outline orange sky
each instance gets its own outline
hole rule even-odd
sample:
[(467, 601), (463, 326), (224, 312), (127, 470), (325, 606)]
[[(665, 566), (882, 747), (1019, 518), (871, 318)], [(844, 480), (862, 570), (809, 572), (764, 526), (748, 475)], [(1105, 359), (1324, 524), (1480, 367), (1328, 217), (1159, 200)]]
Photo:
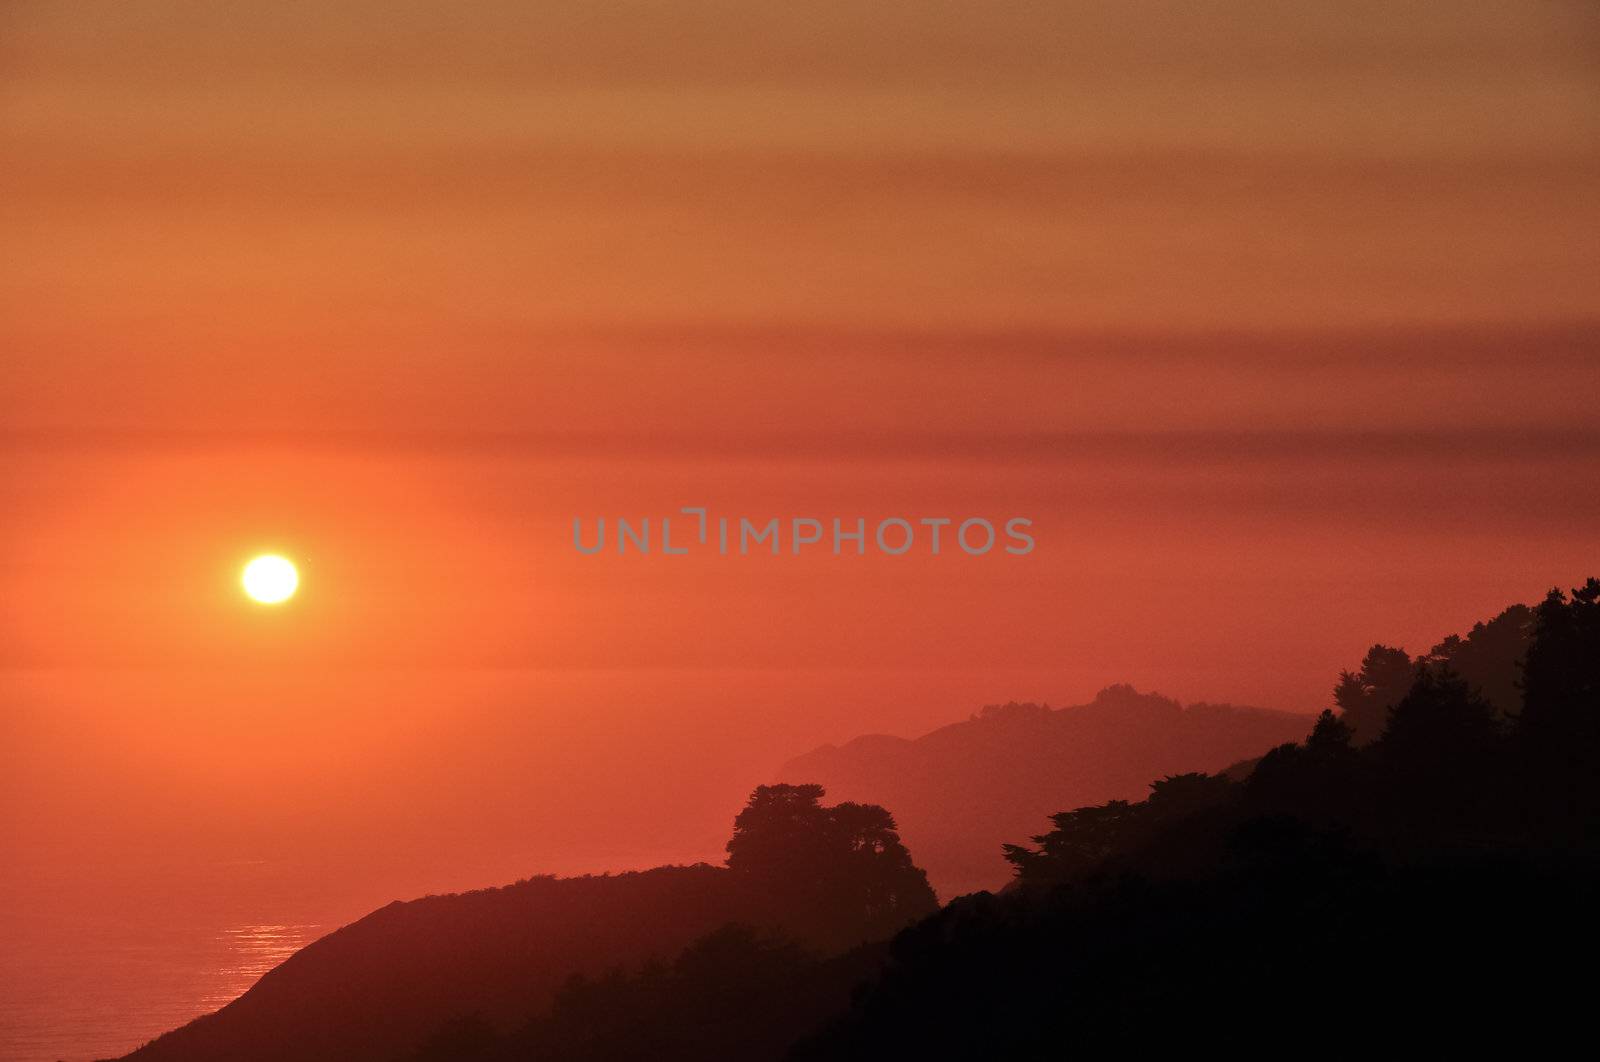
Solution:
[[(119, 3), (7, 3), (0, 29), (0, 655), (0, 840), (41, 866), (161, 852), (298, 855), (408, 868), (353, 891), (473, 885), (533, 871), (713, 856), (742, 791), (809, 746), (877, 730), (916, 733), (1006, 698), (1073, 701), (1120, 680), (1181, 697), (1321, 708), (1336, 672), (1377, 638), (1419, 649), (1508, 603), (1593, 573), (1600, 378), (1600, 9), (1589, 3), (1337, 4), (647, 3)], [(1033, 517), (1041, 545), (1027, 558), (578, 558), (569, 545), (573, 516), (657, 515), (699, 503), (731, 515)], [(239, 563), (268, 547), (301, 561), (304, 593), (276, 613), (246, 607), (235, 586)], [(639, 809), (639, 792), (670, 778), (676, 798)]]

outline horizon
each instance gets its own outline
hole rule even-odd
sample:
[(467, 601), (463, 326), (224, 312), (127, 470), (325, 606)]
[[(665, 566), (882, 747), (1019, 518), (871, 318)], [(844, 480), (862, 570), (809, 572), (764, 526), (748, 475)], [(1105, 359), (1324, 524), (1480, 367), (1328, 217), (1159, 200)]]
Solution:
[[(820, 3), (793, 10), (721, 2), (252, 5), (233, 0), (32, 0), (0, 10), (0, 210), (12, 249), (0, 269), (0, 889), (17, 951), (0, 959), (0, 985), (31, 1001), (0, 1009), (0, 1062), (118, 1052), (232, 998), (301, 938), (399, 899), (526, 877), (721, 859), (735, 813), (792, 759), (865, 734), (924, 735), (996, 702), (1083, 704), (1116, 683), (1177, 699), (1318, 714), (1375, 642), (1416, 653), (1595, 571), (1600, 391), (1600, 6), (1470, 0), (1449, 11), (1312, 2)], [(573, 527), (670, 517), (677, 547), (684, 507), (781, 525), (781, 555), (575, 549)], [(1106, 737), (1095, 803), (1124, 798), (1141, 770), (1222, 771), (1152, 738), (1134, 754)], [(880, 521), (990, 521), (992, 551), (875, 548)], [(794, 520), (860, 520), (867, 550), (791, 549)], [(243, 591), (244, 565), (266, 555), (290, 565), (271, 586)], [(1267, 732), (1236, 730), (1204, 748), (1234, 752)], [(975, 881), (953, 848), (934, 876)], [(1026, 519), (1031, 549), (1008, 552), (1011, 519)], [(1028, 803), (1004, 829), (1063, 811)]]

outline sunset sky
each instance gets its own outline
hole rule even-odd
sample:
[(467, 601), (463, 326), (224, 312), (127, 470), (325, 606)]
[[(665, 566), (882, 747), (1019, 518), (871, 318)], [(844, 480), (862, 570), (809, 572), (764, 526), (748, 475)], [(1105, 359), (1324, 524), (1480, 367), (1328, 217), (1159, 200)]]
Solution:
[[(742, 794), (792, 755), (864, 732), (921, 733), (996, 700), (1076, 702), (1119, 680), (1175, 696), (1313, 710), (1373, 640), (1418, 649), (1509, 604), (1594, 573), (1600, 463), (1600, 6), (1583, 2), (909, 3), (281, 3), (22, 0), (0, 16), (0, 838), (17, 890), (187, 860), (284, 859), (340, 881), (337, 912), (380, 905), (396, 890), (484, 885), (524, 874), (715, 857)], [(1028, 557), (580, 557), (570, 546), (573, 517), (662, 516), (688, 504), (744, 516), (1033, 518), (1039, 547)], [(239, 595), (239, 565), (265, 549), (296, 558), (304, 587), (289, 605), (263, 610)]]

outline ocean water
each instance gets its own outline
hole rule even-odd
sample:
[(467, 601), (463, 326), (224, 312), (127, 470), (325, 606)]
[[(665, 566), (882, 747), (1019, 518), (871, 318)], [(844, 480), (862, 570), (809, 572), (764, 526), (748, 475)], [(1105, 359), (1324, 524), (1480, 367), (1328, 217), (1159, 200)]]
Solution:
[(143, 868), (94, 877), (102, 895), (86, 896), (87, 876), (68, 881), (56, 871), (11, 867), (5, 874), (0, 921), (5, 937), (0, 953), (0, 1062), (79, 1062), (120, 1056), (159, 1034), (227, 1004), (297, 950), (351, 917), (326, 898), (298, 898), (285, 888), (280, 868), (248, 861), (155, 873)]

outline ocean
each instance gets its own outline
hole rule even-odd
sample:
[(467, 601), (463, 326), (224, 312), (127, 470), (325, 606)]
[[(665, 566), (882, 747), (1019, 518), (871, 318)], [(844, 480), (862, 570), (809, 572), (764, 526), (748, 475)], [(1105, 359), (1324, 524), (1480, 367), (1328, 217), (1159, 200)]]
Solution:
[[(308, 898), (287, 888), (282, 868), (263, 862), (243, 861), (159, 872), (147, 867), (71, 882), (40, 868), (8, 868), (0, 897), (5, 945), (0, 951), (0, 1062), (77, 1062), (118, 1057), (158, 1035), (229, 1003), (298, 949), (355, 915), (327, 897)], [(96, 900), (82, 895), (93, 886), (104, 894)]]

